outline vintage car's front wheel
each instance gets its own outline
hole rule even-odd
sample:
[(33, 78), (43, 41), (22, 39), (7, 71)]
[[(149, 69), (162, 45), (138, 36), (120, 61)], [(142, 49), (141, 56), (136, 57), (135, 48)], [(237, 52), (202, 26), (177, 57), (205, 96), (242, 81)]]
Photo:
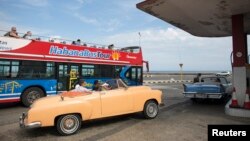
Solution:
[(145, 118), (150, 119), (151, 119), (155, 118), (158, 114), (159, 110), (158, 105), (155, 101), (151, 100), (149, 101), (148, 101), (145, 103), (143, 113)]
[(70, 115), (66, 115), (60, 116), (58, 120), (57, 121), (57, 130), (59, 134), (64, 135), (71, 135), (77, 132), (81, 127), (81, 119), (79, 115), (75, 114), (68, 114)]

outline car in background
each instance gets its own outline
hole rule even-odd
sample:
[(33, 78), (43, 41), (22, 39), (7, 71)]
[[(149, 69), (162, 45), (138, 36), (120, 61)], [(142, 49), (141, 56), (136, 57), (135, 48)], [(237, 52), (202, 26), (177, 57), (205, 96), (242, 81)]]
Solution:
[(233, 87), (231, 83), (224, 77), (217, 77), (213, 76), (215, 77), (203, 77), (201, 78), (201, 82), (197, 82), (192, 84), (183, 84), (184, 88), (184, 93), (183, 91), (184, 96), (190, 98), (195, 101), (195, 100), (200, 99), (221, 99), (225, 98), (230, 95), (231, 95), (233, 91)]
[(133, 86), (129, 87), (120, 79), (116, 79), (105, 82), (110, 86), (111, 90), (99, 91), (95, 91), (91, 94), (87, 94), (82, 92), (78, 92), (72, 91), (62, 93), (59, 95), (42, 98), (35, 101), (31, 106), (27, 113), (24, 113), (20, 116), (19, 121), (20, 127), (31, 128), (40, 127), (55, 126), (59, 134), (64, 135), (70, 135), (76, 133), (81, 127), (82, 121), (85, 121), (95, 119), (126, 114), (138, 112), (142, 112), (145, 118), (150, 119), (155, 118), (158, 114), (159, 109), (158, 106), (162, 105), (162, 92), (159, 90), (154, 90), (147, 86)]
[(223, 71), (218, 73), (214, 74), (217, 76), (230, 76), (231, 74), (231, 72), (229, 71)]

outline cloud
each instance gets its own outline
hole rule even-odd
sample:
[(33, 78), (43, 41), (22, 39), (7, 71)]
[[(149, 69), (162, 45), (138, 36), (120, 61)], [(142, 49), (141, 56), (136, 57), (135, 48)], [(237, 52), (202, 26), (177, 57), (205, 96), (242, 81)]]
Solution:
[(141, 0), (127, 0), (125, 1), (115, 1), (117, 6), (118, 6), (123, 9), (122, 11), (124, 11), (124, 10), (127, 11), (134, 10), (138, 10), (135, 8), (137, 3), (141, 2)]
[(71, 11), (77, 11), (83, 7), (85, 5), (86, 7), (87, 4), (91, 4), (92, 2), (92, 0), (75, 0), (72, 2), (71, 0), (70, 3), (66, 3), (64, 4), (66, 9), (67, 9)]
[(4, 21), (13, 20), (13, 18), (7, 14), (1, 11), (0, 12), (1, 21)]
[(109, 19), (111, 20), (107, 20), (107, 22), (102, 22), (104, 23), (100, 24), (100, 30), (106, 32), (112, 32), (121, 27), (122, 25), (121, 21), (117, 19)]
[(95, 19), (87, 17), (84, 16), (79, 14), (80, 13), (74, 13), (74, 17), (78, 18), (81, 22), (85, 23), (90, 24), (98, 25), (98, 21)]
[(123, 25), (122, 24), (118, 19), (109, 19), (104, 22), (98, 22), (100, 21), (104, 21), (101, 19), (96, 19), (87, 17), (80, 14), (76, 12), (73, 15), (74, 17), (78, 19), (82, 22), (86, 24), (89, 24), (98, 28), (99, 28), (100, 31), (109, 32), (110, 32), (114, 31)]
[(92, 3), (93, 0), (76, 0), (77, 2), (81, 4), (88, 3)]
[(28, 5), (39, 7), (44, 7), (48, 5), (48, 0), (22, 0), (22, 2)]
[(179, 63), (184, 63), (183, 70), (227, 70), (231, 68), (230, 63), (230, 55), (232, 48), (231, 38), (206, 38), (196, 37), (189, 34), (179, 29), (169, 28), (166, 29), (147, 29), (140, 31), (141, 37), (139, 35), (137, 31), (118, 34), (106, 37), (103, 42), (107, 44), (114, 44), (121, 47), (124, 46), (132, 46), (141, 44), (143, 52), (144, 59), (149, 61), (151, 70), (179, 70)]
[[(108, 41), (115, 41), (115, 42), (119, 41), (119, 43), (117, 44), (129, 44), (138, 43), (139, 41), (139, 39), (146, 44), (155, 43), (155, 44), (176, 43), (182, 42), (186, 40), (192, 39), (201, 40), (197, 37), (191, 36), (191, 35), (178, 29), (168, 28), (166, 29), (147, 29), (138, 32), (132, 32), (118, 34), (107, 37), (108, 39)], [(139, 32), (140, 32), (141, 36), (139, 36)], [(122, 39), (123, 39), (121, 43), (120, 40)]]
[(65, 4), (65, 8), (71, 11), (77, 11), (83, 7), (84, 1), (85, 0), (75, 0), (75, 2), (71, 3), (69, 3)]
[(75, 0), (81, 4), (83, 4), (85, 0)]

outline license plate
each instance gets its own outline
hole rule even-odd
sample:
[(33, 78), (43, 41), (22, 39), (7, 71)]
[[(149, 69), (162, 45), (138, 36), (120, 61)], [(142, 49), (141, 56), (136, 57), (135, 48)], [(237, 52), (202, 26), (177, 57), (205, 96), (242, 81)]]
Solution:
[(196, 97), (199, 98), (205, 98), (208, 97), (204, 94), (196, 94)]
[(210, 98), (213, 98), (218, 99), (222, 97), (222, 95), (209, 95)]

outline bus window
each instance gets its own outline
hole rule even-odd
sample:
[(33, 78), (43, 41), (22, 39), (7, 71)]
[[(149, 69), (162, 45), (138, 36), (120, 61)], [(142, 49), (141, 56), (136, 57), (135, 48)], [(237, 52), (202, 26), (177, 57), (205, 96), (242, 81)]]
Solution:
[(19, 70), (19, 62), (17, 61), (12, 61), (11, 72), (11, 78), (16, 78)]
[(55, 69), (54, 63), (37, 61), (0, 61), (0, 77), (5, 78), (52, 78), (54, 77)]
[(136, 80), (136, 68), (132, 68), (131, 71), (131, 78), (132, 80)]
[(46, 67), (46, 74), (43, 75), (47, 78), (53, 78), (55, 75), (55, 63), (51, 62), (47, 62)]
[(53, 76), (54, 76), (54, 72), (52, 72), (54, 69), (54, 65), (52, 65), (53, 63), (46, 62), (40, 61), (21, 61), (19, 67), (21, 68), (18, 71), (18, 77), (21, 78), (35, 78), (33, 79), (40, 78), (49, 78)]
[(67, 74), (68, 66), (66, 65), (59, 65), (59, 77), (63, 77), (68, 75)]
[(57, 89), (60, 91), (68, 90), (68, 84), (67, 86), (68, 82), (68, 65), (66, 64), (59, 64), (58, 67), (58, 73), (57, 71), (58, 75), (57, 73), (58, 77), (58, 80)]
[(18, 72), (19, 68), (19, 62), (17, 61), (0, 61), (0, 78), (13, 78), (17, 77)]
[(137, 68), (137, 76), (138, 82), (142, 83), (142, 68), (138, 67), (140, 68)]
[(10, 65), (11, 65), (10, 61), (0, 61), (0, 77), (2, 78), (6, 78), (10, 77)]
[(132, 68), (128, 70), (126, 74), (126, 78), (130, 79), (131, 80), (136, 80), (136, 68)]
[(78, 78), (79, 72), (79, 66), (77, 65), (71, 65), (70, 72), (72, 76), (70, 77)]
[(103, 77), (113, 78), (114, 76), (114, 72), (115, 74), (114, 70), (114, 66), (108, 65), (100, 65), (101, 75)]
[(95, 66), (93, 65), (82, 65), (82, 76), (85, 77), (94, 77), (95, 70)]
[(120, 74), (122, 70), (123, 66), (115, 66), (115, 78), (119, 78)]
[(121, 51), (132, 53), (140, 53), (141, 52), (141, 48), (137, 46), (131, 46), (133, 47), (129, 47), (121, 48)]
[(69, 75), (70, 73), (69, 78), (69, 90), (70, 90), (74, 89), (76, 84), (78, 83), (79, 73), (79, 66), (80, 68), (79, 64), (70, 64), (70, 71)]
[(132, 67), (128, 69), (125, 75), (126, 79), (125, 81), (127, 84), (128, 85), (141, 85), (142, 83), (142, 68), (140, 67)]

